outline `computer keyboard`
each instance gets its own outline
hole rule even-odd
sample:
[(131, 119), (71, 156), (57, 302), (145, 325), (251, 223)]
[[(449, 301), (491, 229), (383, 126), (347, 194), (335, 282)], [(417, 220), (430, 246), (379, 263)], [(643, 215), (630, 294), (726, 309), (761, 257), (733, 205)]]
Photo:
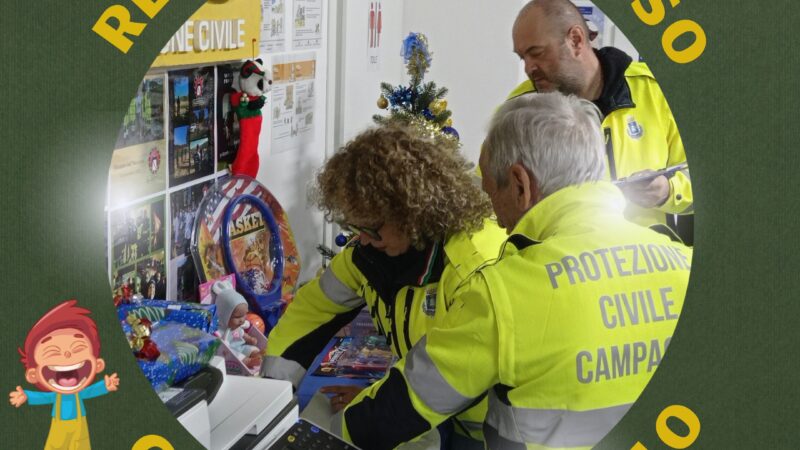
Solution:
[(347, 443), (331, 433), (303, 419), (299, 419), (277, 442), (270, 447), (270, 450), (357, 450), (357, 447)]

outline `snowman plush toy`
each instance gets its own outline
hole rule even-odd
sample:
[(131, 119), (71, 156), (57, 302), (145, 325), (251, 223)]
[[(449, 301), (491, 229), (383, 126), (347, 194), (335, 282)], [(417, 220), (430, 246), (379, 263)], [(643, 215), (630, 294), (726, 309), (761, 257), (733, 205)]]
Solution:
[(231, 95), (230, 102), (239, 119), (240, 131), (240, 142), (236, 157), (231, 167), (232, 175), (246, 175), (256, 179), (259, 166), (258, 145), (262, 122), (262, 116), (261, 112), (266, 100), (265, 94), (269, 92), (271, 88), (272, 80), (265, 68), (261, 59), (247, 60), (241, 67), (237, 85), (237, 91)]

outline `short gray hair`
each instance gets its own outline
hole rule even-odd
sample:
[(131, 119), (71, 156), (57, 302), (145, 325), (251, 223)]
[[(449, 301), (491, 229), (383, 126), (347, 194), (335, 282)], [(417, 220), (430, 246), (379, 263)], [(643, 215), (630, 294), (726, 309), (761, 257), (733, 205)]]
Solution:
[(505, 102), (493, 117), (484, 146), (488, 157), (487, 161), (488, 169), (500, 188), (508, 184), (508, 169), (515, 163), (519, 163), (534, 175), (540, 192), (545, 197), (565, 187), (600, 180), (605, 174), (604, 142), (600, 126), (600, 112), (593, 103), (572, 95), (567, 96), (558, 92), (545, 93), (530, 93)]

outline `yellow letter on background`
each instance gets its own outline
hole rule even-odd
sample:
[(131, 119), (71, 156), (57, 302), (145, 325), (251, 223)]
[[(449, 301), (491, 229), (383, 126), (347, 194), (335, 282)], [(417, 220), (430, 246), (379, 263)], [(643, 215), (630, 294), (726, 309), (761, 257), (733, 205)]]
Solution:
[(139, 439), (133, 446), (131, 450), (152, 450), (153, 448), (157, 448), (163, 450), (174, 450), (174, 447), (164, 438), (160, 436), (156, 435), (146, 435)]
[(134, 4), (151, 19), (155, 17), (160, 11), (170, 0), (133, 0)]
[[(662, 39), (662, 47), (669, 58), (676, 63), (685, 64), (693, 61), (699, 57), (703, 52), (706, 46), (707, 41), (705, 33), (701, 26), (694, 21), (686, 19), (677, 21), (669, 26), (664, 32)], [(673, 45), (675, 40), (685, 33), (692, 33), (695, 39), (691, 45), (685, 49), (680, 51), (675, 50)]]
[[(117, 4), (107, 8), (91, 29), (122, 52), (127, 53), (133, 43), (125, 34), (131, 34), (135, 36), (139, 36), (147, 25), (145, 24), (130, 21), (130, 13), (125, 7)], [(119, 23), (118, 29), (113, 27), (107, 22), (112, 18), (116, 19)]]
[[(633, 11), (642, 22), (650, 26), (654, 26), (660, 23), (665, 18), (665, 8), (662, 0), (647, 0), (652, 10), (649, 12), (645, 10), (641, 0), (633, 0), (632, 5)], [(680, 0), (670, 0), (670, 3), (673, 8), (677, 6), (680, 2)]]
[[(671, 405), (663, 410), (658, 417), (656, 423), (656, 431), (662, 442), (675, 449), (685, 449), (694, 443), (698, 436), (700, 431), (700, 421), (696, 414), (690, 409), (681, 405)], [(667, 425), (667, 421), (671, 416), (681, 421), (688, 427), (689, 431), (686, 436), (680, 436), (674, 433)]]

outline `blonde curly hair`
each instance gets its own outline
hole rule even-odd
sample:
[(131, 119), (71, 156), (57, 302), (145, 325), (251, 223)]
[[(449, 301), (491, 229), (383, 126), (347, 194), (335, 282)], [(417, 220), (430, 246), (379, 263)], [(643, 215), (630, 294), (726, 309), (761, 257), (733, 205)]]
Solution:
[(333, 155), (318, 174), (316, 184), (312, 190), (312, 199), (323, 211), (327, 220), (334, 222), (350, 221), (361, 226), (380, 226), (386, 223), (392, 223), (408, 236), (413, 246), (420, 250), (426, 244), (461, 231), (472, 232), (481, 229), (484, 218), (493, 214), (489, 200), (472, 179), (471, 166), (459, 153), (457, 147), (429, 138), (415, 128), (398, 124), (388, 124), (365, 130)]

